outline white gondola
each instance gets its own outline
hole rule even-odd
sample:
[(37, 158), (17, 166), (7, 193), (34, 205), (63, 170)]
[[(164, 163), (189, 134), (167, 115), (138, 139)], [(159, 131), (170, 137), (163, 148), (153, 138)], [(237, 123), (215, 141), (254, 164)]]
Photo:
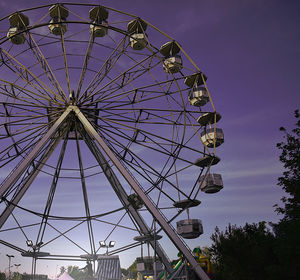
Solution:
[(216, 123), (221, 119), (221, 115), (217, 112), (208, 112), (203, 114), (196, 120), (202, 126), (210, 125), (214, 123)]
[(223, 183), (222, 178), (220, 174), (207, 174), (206, 176), (204, 175), (199, 178), (199, 182), (201, 183), (200, 187), (201, 191), (202, 191), (206, 193), (215, 193), (220, 191), (223, 187)]
[(205, 130), (200, 134), (201, 138), (202, 141), (204, 145), (210, 148), (214, 147), (214, 142), (216, 147), (220, 146), (223, 142), (224, 144), (224, 135), (222, 129), (218, 128), (208, 128)]
[(184, 82), (188, 87), (193, 88), (193, 87), (203, 85), (204, 83), (207, 79), (206, 75), (201, 72), (196, 72), (198, 73), (195, 73), (186, 77), (184, 81)]
[(20, 33), (18, 33), (22, 31), (17, 27), (11, 27), (8, 32), (7, 34), (7, 38), (9, 38), (9, 41), (14, 44), (19, 45), (24, 43), (26, 39), (25, 33), (24, 32)]
[(164, 57), (168, 57), (177, 55), (180, 51), (180, 49), (179, 44), (175, 41), (170, 41), (168, 42), (167, 42), (160, 47), (160, 52)]
[(11, 43), (18, 45), (22, 44), (25, 42), (26, 38), (25, 32), (23, 32), (29, 24), (29, 20), (28, 17), (21, 13), (15, 13), (9, 17), (10, 26), (9, 30), (7, 34), (7, 39), (8, 37)]
[(67, 23), (65, 22), (67, 18), (69, 13), (67, 8), (66, 8), (61, 4), (57, 4), (55, 5), (54, 5), (49, 8), (49, 12), (51, 19), (48, 26), (51, 33), (57, 36), (65, 34), (67, 31)]
[(175, 55), (164, 59), (163, 62), (163, 67), (165, 72), (167, 73), (171, 73), (173, 74), (179, 72), (182, 68), (183, 67), (182, 63), (182, 59), (180, 55)]
[(162, 237), (161, 235), (155, 234), (156, 235), (152, 234), (146, 234), (144, 235), (140, 235), (133, 238), (135, 241), (142, 242), (148, 242), (156, 240), (160, 240)]
[(92, 23), (90, 26), (90, 31), (94, 38), (95, 37), (103, 37), (108, 34), (108, 25), (107, 21), (108, 15), (109, 14), (107, 9), (102, 6), (98, 6), (93, 8), (89, 11), (89, 16), (92, 21)]
[(201, 201), (194, 199), (182, 199), (184, 200), (179, 200), (174, 202), (173, 205), (173, 206), (177, 208), (186, 209), (198, 206), (201, 202)]
[(202, 221), (199, 219), (184, 219), (186, 220), (181, 220), (176, 223), (177, 225), (177, 233), (184, 238), (189, 239), (193, 239), (199, 237), (202, 233), (203, 235), (203, 230)]
[(180, 48), (177, 42), (173, 41), (171, 41), (162, 45), (160, 49), (160, 53), (165, 57), (163, 61), (163, 67), (165, 72), (168, 73), (175, 73), (179, 72), (182, 68), (183, 63), (182, 60), (181, 56), (177, 54), (180, 52)]
[(89, 12), (89, 16), (92, 21), (106, 21), (108, 17), (109, 13), (107, 9), (105, 7), (101, 6), (95, 6), (97, 7), (93, 7)]
[(148, 44), (147, 35), (144, 33), (136, 33), (131, 35), (129, 41), (130, 39), (130, 46), (135, 50), (140, 50), (144, 49), (147, 45)]
[(205, 87), (195, 86), (190, 92), (188, 98), (191, 105), (196, 106), (198, 107), (203, 106), (209, 102), (209, 95)]
[(127, 30), (130, 34), (129, 39), (131, 49), (132, 48), (135, 50), (141, 50), (145, 48), (147, 46), (148, 42), (147, 36), (145, 32), (147, 28), (147, 24), (141, 19), (135, 19), (131, 21), (130, 21), (127, 26)]
[[(148, 276), (153, 275), (154, 271), (154, 257), (152, 256), (146, 256), (142, 257), (138, 257), (136, 260), (136, 263), (137, 271), (140, 272), (146, 273)], [(156, 271), (162, 271), (163, 269), (162, 263), (157, 261), (156, 262)]]
[(130, 33), (143, 33), (147, 28), (147, 23), (141, 19), (139, 18), (138, 18), (131, 20), (127, 25), (127, 31)]
[(102, 21), (101, 26), (96, 24), (95, 21), (94, 23), (90, 25), (90, 31), (94, 38), (95, 37), (103, 37), (108, 34), (108, 24), (105, 22), (103, 22)]
[(67, 31), (67, 24), (62, 20), (61, 20), (57, 17), (52, 19), (51, 20), (48, 26), (51, 33), (58, 36), (59, 35), (65, 34)]
[(199, 167), (203, 168), (218, 164), (220, 162), (220, 158), (216, 156), (208, 155), (206, 156), (205, 156), (201, 158), (196, 159), (194, 163), (194, 165), (198, 166)]

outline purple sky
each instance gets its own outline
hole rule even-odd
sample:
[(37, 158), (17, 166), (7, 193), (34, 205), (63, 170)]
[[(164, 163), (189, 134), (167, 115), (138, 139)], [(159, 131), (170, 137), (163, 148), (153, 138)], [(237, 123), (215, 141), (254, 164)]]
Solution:
[[(218, 123), (225, 133), (225, 143), (218, 149), (218, 155), (222, 160), (213, 170), (223, 175), (224, 189), (214, 196), (203, 197), (201, 206), (192, 212), (193, 217), (202, 219), (205, 233), (190, 246), (204, 246), (210, 244), (210, 237), (216, 226), (223, 230), (228, 223), (243, 225), (247, 222), (270, 221), (278, 221), (279, 217), (274, 212), (273, 205), (278, 202), (283, 194), (276, 185), (277, 179), (283, 171), (278, 159), (279, 153), (275, 144), (283, 139), (279, 130), (280, 126), (293, 127), (293, 111), (299, 107), (300, 101), (299, 63), (300, 59), (300, 3), (295, 0), (286, 1), (272, 0), (246, 0), (242, 1), (230, 0), (222, 1), (182, 0), (154, 0), (150, 1), (132, 0), (112, 0), (110, 1), (84, 1), (88, 3), (100, 4), (137, 15), (151, 23), (178, 41), (191, 58), (208, 77), (207, 84), (217, 111), (221, 113), (223, 119)], [(1, 17), (18, 10), (38, 5), (51, 3), (51, 1), (25, 1), (17, 0), (10, 2), (6, 0), (0, 3)], [(23, 262), (20, 256), (0, 245), (0, 271), (7, 266), (6, 252), (16, 254), (15, 263)], [(49, 269), (49, 274), (54, 276), (56, 267), (52, 264), (47, 268), (45, 263), (43, 269)], [(29, 272), (29, 266), (23, 265), (20, 270)], [(123, 266), (127, 267), (132, 261), (123, 261)]]

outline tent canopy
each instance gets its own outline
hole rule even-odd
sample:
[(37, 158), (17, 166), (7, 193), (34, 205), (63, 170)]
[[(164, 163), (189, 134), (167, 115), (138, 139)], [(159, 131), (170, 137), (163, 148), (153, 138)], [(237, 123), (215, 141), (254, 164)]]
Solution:
[(65, 272), (60, 276), (59, 275), (58, 280), (74, 280), (74, 278), (73, 278), (66, 272)]

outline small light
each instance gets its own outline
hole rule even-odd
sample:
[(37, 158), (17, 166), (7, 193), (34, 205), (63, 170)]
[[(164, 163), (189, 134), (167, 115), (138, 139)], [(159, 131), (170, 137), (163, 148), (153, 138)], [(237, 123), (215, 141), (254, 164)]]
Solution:
[(114, 241), (110, 241), (109, 243), (109, 247), (114, 247), (116, 242)]
[(32, 240), (27, 240), (26, 243), (28, 247), (32, 247), (33, 245), (33, 244)]
[(105, 241), (99, 241), (100, 247), (106, 247), (106, 245)]

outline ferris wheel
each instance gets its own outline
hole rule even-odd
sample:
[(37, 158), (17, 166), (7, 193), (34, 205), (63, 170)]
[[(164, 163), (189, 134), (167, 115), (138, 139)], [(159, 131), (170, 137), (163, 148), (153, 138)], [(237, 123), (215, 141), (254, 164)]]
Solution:
[(1, 19), (0, 60), (0, 166), (2, 182), (0, 188), (0, 242), (34, 259), (96, 259), (102, 246), (111, 239), (118, 238), (118, 243), (108, 254), (115, 254), (146, 244), (151, 247), (170, 275), (175, 272), (168, 255), (158, 239), (167, 239), (182, 253), (201, 279), (209, 279), (194, 258), (191, 251), (183, 239), (191, 239), (199, 237), (203, 231), (201, 219), (183, 218), (182, 213), (200, 204), (199, 193), (217, 193), (223, 186), (221, 175), (212, 173), (212, 167), (220, 161), (216, 154), (216, 148), (224, 142), (223, 130), (216, 126), (221, 117), (216, 111), (206, 83), (207, 78), (190, 58), (178, 42), (145, 20), (138, 17), (109, 7), (70, 3), (46, 5), (16, 12)]

